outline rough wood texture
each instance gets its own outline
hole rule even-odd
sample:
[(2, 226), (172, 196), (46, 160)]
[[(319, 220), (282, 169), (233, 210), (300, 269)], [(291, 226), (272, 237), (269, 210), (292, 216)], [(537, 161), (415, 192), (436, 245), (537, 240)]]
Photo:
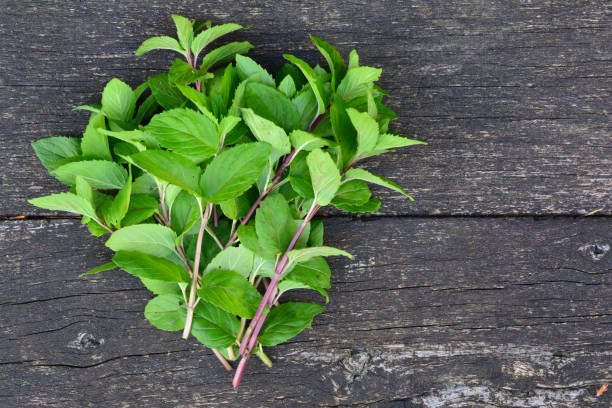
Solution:
[[(280, 407), (346, 406), (399, 407), (610, 407), (612, 392), (595, 397), (597, 387), (612, 380), (612, 200), (612, 166), (609, 124), (612, 50), (610, 10), (607, 2), (543, 1), (274, 1), (43, 1), (3, 1), (0, 16), (0, 155), (3, 165), (0, 182), (0, 407), (185, 407), (208, 406)], [(61, 134), (74, 136), (83, 131), (87, 114), (69, 111), (75, 105), (98, 102), (104, 83), (116, 76), (133, 85), (169, 67), (173, 54), (162, 52), (134, 58), (133, 51), (148, 36), (173, 33), (170, 13), (249, 24), (252, 28), (231, 38), (255, 43), (254, 57), (274, 71), (283, 52), (291, 52), (312, 62), (321, 60), (307, 38), (308, 32), (331, 41), (345, 54), (357, 47), (363, 62), (385, 68), (381, 84), (395, 95), (389, 102), (401, 117), (396, 126), (404, 134), (431, 142), (427, 147), (409, 149), (368, 162), (365, 166), (400, 183), (418, 199), (413, 204), (387, 191), (375, 190), (385, 202), (380, 213), (391, 217), (349, 218), (336, 215), (325, 219), (328, 243), (352, 251), (355, 260), (333, 260), (331, 302), (309, 331), (269, 352), (276, 365), (270, 370), (253, 358), (239, 392), (231, 390), (230, 376), (201, 345), (152, 328), (141, 313), (150, 295), (136, 280), (118, 270), (81, 280), (77, 274), (107, 261), (110, 253), (75, 220), (46, 220), (47, 213), (28, 206), (25, 199), (65, 189), (40, 166), (28, 144), (41, 137)], [(41, 220), (10, 221), (5, 218), (19, 214), (38, 216)], [(597, 217), (570, 217), (598, 209)], [(539, 214), (564, 215), (547, 218), (530, 217)], [(296, 292), (292, 298), (305, 300), (307, 295)]]
[[(0, 331), (0, 406), (82, 407), (87, 406), (216, 406), (290, 407), (305, 406), (446, 407), (479, 406), (609, 407), (611, 394), (595, 397), (596, 386), (612, 380), (611, 326), (612, 270), (612, 222), (606, 219), (586, 218), (567, 219), (385, 218), (369, 221), (339, 217), (326, 221), (329, 244), (350, 250), (357, 256), (351, 261), (333, 259), (331, 302), (306, 333), (270, 351), (276, 365), (270, 370), (254, 359), (238, 393), (231, 389), (230, 377), (196, 341), (182, 341), (176, 333), (159, 332), (141, 314), (149, 295), (136, 280), (119, 270), (80, 280), (76, 275), (107, 260), (110, 254), (75, 221), (0, 222), (0, 250), (6, 257), (0, 288), (2, 327)], [(379, 237), (369, 242), (363, 237)], [(304, 293), (292, 297), (304, 299)]]
[(306, 34), (320, 35), (338, 46), (344, 54), (357, 47), (363, 62), (385, 68), (381, 84), (396, 96), (391, 102), (401, 118), (396, 127), (404, 134), (431, 142), (427, 148), (413, 148), (369, 162), (366, 166), (397, 181), (418, 198), (414, 204), (391, 192), (380, 190), (386, 214), (578, 214), (601, 208), (603, 213), (612, 213), (608, 192), (612, 188), (609, 120), (612, 58), (611, 23), (603, 0), (578, 5), (575, 1), (428, 1), (326, 2), (282, 1), (133, 1), (127, 2), (57, 1), (4, 1), (0, 24), (0, 114), (3, 124), (0, 154), (6, 167), (0, 176), (3, 198), (0, 202), (0, 216), (28, 213), (44, 214), (25, 203), (25, 199), (63, 188), (43, 170), (28, 145), (32, 140), (56, 134), (77, 135), (83, 131), (87, 114), (69, 110), (76, 105), (98, 102), (104, 83), (116, 76), (134, 85), (170, 66), (172, 54), (165, 51), (138, 58), (132, 52), (148, 36), (173, 33), (170, 12), (221, 22), (235, 21), (251, 25), (251, 29), (232, 38), (250, 40), (256, 47), (252, 54), (266, 66), (276, 70), (283, 52), (292, 52), (313, 62), (321, 60)]

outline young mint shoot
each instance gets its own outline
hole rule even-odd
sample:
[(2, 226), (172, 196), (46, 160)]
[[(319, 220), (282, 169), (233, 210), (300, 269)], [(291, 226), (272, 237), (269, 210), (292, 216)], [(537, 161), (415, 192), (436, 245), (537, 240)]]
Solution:
[(233, 370), (229, 361), (239, 360), (232, 385), (238, 388), (250, 355), (255, 354), (267, 365), (272, 364), (263, 349), (283, 342), (301, 333), (324, 308), (317, 303), (282, 302), (284, 293), (296, 289), (312, 289), (328, 300), (331, 271), (324, 257), (350, 254), (343, 250), (323, 245), (323, 222), (313, 219), (321, 207), (330, 205), (349, 213), (376, 212), (382, 203), (372, 195), (367, 183), (380, 185), (412, 198), (395, 182), (356, 167), (363, 159), (422, 142), (400, 136), (388, 126), (398, 116), (381, 101), (386, 94), (377, 84), (382, 69), (360, 66), (356, 50), (350, 53), (348, 65), (333, 45), (311, 35), (314, 46), (320, 51), (327, 67), (312, 66), (296, 56), (284, 55), (286, 62), (275, 76), (245, 54), (253, 47), (249, 42), (231, 42), (212, 50), (211, 44), (223, 36), (248, 27), (230, 23), (217, 26), (173, 15), (178, 38), (164, 36), (149, 38), (135, 51), (138, 56), (154, 50), (170, 50), (179, 54), (167, 72), (151, 77), (134, 89), (115, 77), (102, 90), (101, 104), (76, 107), (90, 112), (90, 120), (81, 138), (49, 137), (32, 143), (36, 154), (51, 174), (71, 189), (67, 192), (32, 199), (28, 202), (44, 209), (79, 214), (93, 236), (106, 236), (106, 246), (115, 252), (112, 261), (82, 274), (89, 275), (118, 267), (139, 278), (155, 296), (146, 305), (144, 315), (157, 329), (181, 332), (185, 340), (191, 335), (210, 349), (228, 370)]

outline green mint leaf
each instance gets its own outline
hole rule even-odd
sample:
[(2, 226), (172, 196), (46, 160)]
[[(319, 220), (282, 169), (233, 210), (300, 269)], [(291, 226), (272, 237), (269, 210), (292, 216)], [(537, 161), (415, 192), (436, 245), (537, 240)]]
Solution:
[(272, 252), (264, 251), (261, 247), (259, 243), (257, 235), (255, 226), (251, 225), (246, 225), (240, 224), (237, 230), (238, 236), (242, 246), (243, 245), (257, 255), (266, 259), (273, 259), (276, 255), (276, 251)]
[(171, 15), (176, 27), (177, 36), (181, 45), (183, 49), (188, 50), (190, 49), (193, 38), (193, 26), (191, 21), (184, 17), (177, 15)]
[(208, 117), (190, 109), (180, 108), (165, 111), (154, 116), (146, 127), (146, 131), (152, 135), (159, 143), (163, 147), (170, 149), (179, 154), (191, 160), (197, 164), (208, 158), (213, 156), (217, 151), (219, 146), (219, 139), (217, 125)]
[(96, 212), (89, 201), (72, 193), (59, 193), (27, 200), (29, 203), (40, 208), (56, 211), (64, 211), (83, 215), (95, 219), (97, 218)]
[(264, 346), (274, 346), (294, 337), (307, 327), (310, 328), (312, 321), (315, 316), (323, 311), (323, 307), (317, 304), (312, 303), (292, 302), (287, 302), (271, 310), (263, 326), (258, 339), (260, 344)]
[(246, 85), (244, 97), (247, 107), (251, 109), (258, 115), (273, 122), (284, 129), (287, 132), (301, 127), (301, 119), (298, 110), (289, 98), (275, 88), (258, 82), (250, 82)]
[(353, 204), (348, 201), (341, 201), (336, 203), (332, 201), (332, 204), (338, 208), (346, 212), (355, 213), (361, 213), (374, 212), (378, 211), (381, 205), (381, 201), (375, 197), (371, 197), (366, 203), (362, 204)]
[(260, 247), (270, 253), (278, 254), (284, 251), (288, 246), (293, 237), (294, 232), (294, 220), (291, 214), (290, 207), (282, 195), (278, 194), (272, 194), (261, 202), (256, 212), (255, 221), (255, 225)]
[(374, 150), (384, 150), (403, 147), (414, 145), (425, 145), (428, 143), (421, 141), (417, 140), (395, 135), (386, 133), (380, 135)]
[(104, 264), (90, 270), (84, 273), (79, 275), (79, 277), (95, 274), (105, 271), (111, 270), (117, 267), (114, 262), (109, 262)]
[(330, 141), (316, 136), (311, 133), (305, 131), (299, 130), (294, 130), (289, 136), (292, 145), (298, 152), (303, 150), (306, 151), (311, 151), (315, 149), (324, 147), (330, 145)]
[(232, 314), (207, 302), (201, 300), (198, 304), (194, 313), (194, 318), (191, 333), (196, 339), (209, 348), (226, 348), (230, 346), (235, 342), (240, 326), (239, 320)]
[(311, 35), (310, 38), (314, 44), (324, 57), (328, 64), (329, 65), (332, 76), (331, 82), (332, 90), (335, 90), (337, 85), (338, 85), (346, 73), (346, 68), (344, 60), (336, 48), (327, 42)]
[[(258, 64), (252, 59), (248, 57), (240, 55), (236, 55), (236, 69), (238, 76), (241, 81), (246, 80), (248, 77), (255, 81), (269, 85), (275, 87), (276, 85), (273, 77), (262, 67)], [(256, 78), (252, 76), (257, 75)]]
[(297, 109), (301, 119), (301, 129), (304, 130), (308, 129), (310, 124), (314, 119), (317, 114), (318, 104), (315, 95), (310, 86), (306, 86), (308, 87), (304, 87), (293, 97), (292, 102)]
[(87, 200), (89, 202), (95, 207), (94, 195), (91, 187), (86, 180), (79, 176), (77, 176), (75, 180), (75, 187), (76, 195)]
[(161, 281), (174, 282), (190, 282), (190, 277), (185, 268), (167, 260), (159, 257), (149, 255), (144, 253), (131, 251), (118, 251), (113, 258), (114, 263), (130, 274), (138, 277), (143, 278)]
[(341, 209), (345, 206), (359, 206), (368, 202), (371, 196), (371, 192), (366, 183), (360, 180), (350, 180), (350, 181), (343, 183), (338, 190), (331, 203), (333, 205)]
[(311, 228), (310, 235), (308, 241), (308, 246), (323, 246), (324, 230), (324, 226), (322, 220), (313, 220), (310, 222)]
[(242, 116), (245, 122), (257, 140), (269, 143), (273, 148), (273, 153), (270, 157), (270, 162), (274, 163), (282, 156), (288, 154), (291, 150), (291, 145), (288, 137), (284, 130), (272, 122), (254, 113), (253, 109), (245, 108), (242, 111)]
[(289, 98), (291, 98), (295, 95), (297, 91), (294, 80), (293, 79), (290, 75), (287, 75), (280, 83), (278, 86), (278, 90), (283, 93), (283, 94)]
[(106, 243), (106, 246), (116, 252), (121, 251), (134, 251), (158, 257), (165, 257), (174, 252), (176, 235), (170, 228), (161, 225), (153, 224), (141, 224), (139, 225), (134, 225), (122, 228), (113, 232), (113, 233)]
[(235, 55), (243, 54), (249, 51), (254, 46), (246, 41), (244, 42), (233, 42), (222, 46), (210, 52), (203, 58), (200, 70), (206, 71), (213, 66), (233, 59)]
[(333, 160), (328, 153), (324, 152), (320, 149), (316, 149), (309, 153), (306, 159), (310, 174), (314, 195), (315, 203), (322, 206), (329, 204), (340, 186), (340, 174)]
[(51, 137), (40, 139), (32, 143), (32, 146), (37, 156), (45, 168), (50, 172), (61, 165), (64, 159), (79, 158), (81, 154), (80, 145), (81, 139), (72, 137), (54, 136), (56, 137)]
[(307, 198), (314, 198), (314, 193), (309, 170), (306, 159), (308, 152), (302, 151), (295, 156), (290, 166), (289, 177), (291, 186), (296, 193), (302, 197)]
[(283, 54), (283, 57), (288, 60), (294, 64), (300, 69), (302, 73), (306, 78), (313, 92), (317, 102), (317, 115), (323, 114), (326, 109), (326, 104), (325, 95), (322, 84), (314, 70), (304, 61), (292, 55), (287, 54)]
[(179, 235), (188, 232), (201, 219), (200, 208), (195, 197), (185, 191), (181, 191), (176, 198), (173, 203), (170, 210), (171, 224), (174, 231)]
[(144, 312), (144, 316), (151, 324), (159, 329), (167, 331), (174, 331), (181, 330), (185, 325), (185, 319), (186, 313), (183, 299), (181, 296), (169, 294), (166, 294), (157, 296), (149, 301), (146, 306)]
[(415, 200), (403, 190), (399, 185), (392, 181), (384, 177), (375, 175), (371, 173), (366, 170), (359, 168), (354, 168), (349, 170), (348, 170), (345, 176), (345, 180), (351, 180), (356, 179), (361, 180), (379, 185), (391, 189), (400, 193), (406, 196), (412, 201)]
[(260, 142), (248, 143), (229, 148), (214, 158), (206, 169), (201, 179), (200, 186), (204, 197), (210, 202), (215, 203), (219, 203), (241, 195), (255, 182), (262, 172), (267, 164), (271, 148), (269, 144)]
[(287, 76), (291, 76), (297, 90), (301, 90), (306, 83), (308, 82), (306, 78), (298, 67), (290, 63), (284, 63), (281, 67), (276, 74), (276, 81), (277, 87)]
[(348, 71), (356, 68), (359, 67), (359, 57), (356, 51), (357, 50), (352, 50), (349, 55)]
[(224, 24), (215, 26), (203, 31), (196, 36), (193, 41), (191, 45), (191, 49), (192, 53), (196, 56), (207, 46), (212, 42), (219, 38), (232, 32), (247, 27), (232, 23), (227, 23), (229, 24)]
[[(157, 199), (151, 196), (143, 194), (131, 194), (128, 211), (121, 223), (123, 227), (137, 224), (150, 218), (154, 214), (158, 207), (158, 203)], [(132, 188), (132, 192), (134, 193), (135, 182)]]
[(194, 68), (186, 62), (178, 58), (172, 65), (168, 74), (168, 78), (169, 82), (177, 84), (187, 85), (192, 83), (198, 80), (202, 81), (208, 79), (213, 78), (213, 74), (207, 72), (203, 72)]
[(228, 134), (241, 122), (241, 118), (231, 115), (223, 117), (219, 124), (219, 133), (220, 145), (223, 146), (228, 139)]
[(108, 217), (111, 224), (117, 227), (121, 227), (121, 222), (125, 216), (127, 214), (130, 202), (130, 198), (132, 190), (132, 184), (131, 169), (125, 184), (118, 193), (113, 200), (112, 204), (110, 207)]
[(301, 249), (297, 249), (291, 250), (288, 254), (289, 263), (292, 265), (307, 261), (312, 258), (318, 256), (345, 256), (352, 259), (352, 255), (345, 251), (336, 248), (325, 246), (321, 246), (319, 247), (312, 247)]
[(201, 287), (198, 291), (198, 296), (204, 300), (224, 310), (244, 318), (252, 318), (255, 313), (262, 298), (259, 292), (242, 276), (237, 272), (221, 270), (215, 270), (202, 277)]
[(327, 262), (322, 256), (316, 256), (308, 260), (297, 264), (293, 268), (284, 278), (290, 280), (297, 282), (300, 282), (315, 290), (322, 289), (329, 289), (331, 286), (330, 280), (331, 276), (331, 271)]
[(105, 116), (102, 114), (92, 114), (88, 124), (81, 140), (81, 149), (83, 153), (83, 157), (86, 159), (96, 159), (112, 161), (112, 156), (110, 150), (107, 136), (101, 132), (106, 127)]
[(72, 110), (84, 110), (89, 111), (95, 113), (101, 113), (102, 111), (101, 112), (102, 105), (100, 104), (95, 104), (91, 105), (80, 105), (73, 108)]
[(81, 161), (68, 163), (57, 168), (52, 172), (59, 180), (68, 185), (75, 186), (77, 176), (81, 176), (84, 180), (88, 182), (91, 187), (97, 189), (118, 189), (122, 188), (126, 181), (127, 177), (127, 171), (120, 165), (114, 162), (99, 160), (91, 160), (87, 161)]
[(169, 81), (168, 74), (160, 74), (160, 75), (149, 77), (148, 83), (151, 90), (152, 95), (157, 103), (164, 109), (171, 109), (184, 106), (187, 102), (187, 100), (175, 85)]
[(109, 119), (114, 120), (127, 122), (131, 120), (134, 114), (136, 100), (133, 91), (130, 86), (115, 77), (105, 87), (102, 94), (102, 111)]
[(378, 80), (382, 72), (382, 69), (370, 67), (358, 67), (353, 69), (349, 69), (337, 88), (337, 94), (347, 101), (349, 101), (359, 96), (365, 95), (368, 84)]
[(176, 39), (166, 36), (159, 36), (155, 37), (152, 37), (144, 41), (135, 52), (135, 56), (140, 56), (150, 51), (158, 49), (166, 49), (175, 51), (183, 55), (186, 55), (185, 51), (181, 47)]
[(216, 121), (216, 119), (210, 111), (210, 103), (205, 94), (190, 86), (178, 84), (177, 85), (178, 90), (188, 99), (206, 116), (210, 119)]
[(329, 303), (329, 296), (326, 290), (322, 288), (315, 288), (305, 283), (296, 281), (286, 278), (278, 284), (279, 296), (286, 292), (290, 290), (297, 289), (311, 289), (316, 291), (326, 298), (326, 303)]
[(221, 81), (221, 86), (219, 92), (223, 99), (225, 105), (230, 106), (234, 94), (239, 83), (239, 79), (236, 70), (230, 62), (226, 67)]
[(335, 98), (335, 99), (330, 108), (330, 119), (335, 140), (340, 146), (340, 153), (342, 160), (343, 167), (348, 166), (357, 152), (358, 141), (357, 138), (357, 133), (351, 122), (350, 118), (346, 112), (347, 104), (340, 98)]
[(179, 296), (183, 296), (179, 286), (176, 282), (169, 282), (150, 279), (144, 278), (140, 278), (141, 281), (146, 288), (153, 293), (157, 295), (162, 295), (169, 294)]
[(374, 149), (378, 141), (379, 135), (378, 125), (376, 121), (370, 117), (367, 113), (358, 111), (352, 108), (345, 109), (357, 133), (357, 139), (358, 143), (356, 155), (359, 157), (368, 153)]
[(205, 274), (209, 273), (215, 270), (228, 270), (236, 272), (247, 279), (253, 267), (253, 263), (254, 253), (245, 247), (239, 246), (241, 247), (229, 247), (218, 253), (210, 262), (206, 267)]
[(167, 151), (159, 150), (151, 150), (137, 153), (130, 156), (135, 165), (150, 173), (160, 179), (178, 186), (192, 194), (198, 195), (200, 189), (198, 183), (200, 178), (201, 172), (200, 168), (190, 160), (178, 154)]

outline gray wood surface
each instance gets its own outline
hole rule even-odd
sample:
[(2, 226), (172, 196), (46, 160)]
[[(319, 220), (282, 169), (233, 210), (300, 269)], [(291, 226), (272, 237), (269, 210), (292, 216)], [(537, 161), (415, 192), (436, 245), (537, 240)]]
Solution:
[(80, 135), (88, 114), (70, 109), (84, 103), (98, 103), (104, 83), (116, 76), (133, 85), (168, 68), (174, 56), (169, 52), (152, 53), (143, 58), (132, 55), (140, 43), (151, 35), (173, 34), (171, 12), (220, 22), (236, 21), (252, 27), (232, 38), (250, 41), (257, 47), (251, 53), (272, 71), (279, 67), (283, 52), (295, 53), (312, 62), (322, 61), (306, 35), (315, 34), (337, 45), (344, 55), (356, 47), (363, 63), (383, 67), (382, 85), (394, 94), (391, 104), (401, 117), (396, 126), (403, 134), (431, 142), (427, 148), (417, 147), (370, 161), (366, 166), (401, 183), (418, 200), (412, 204), (393, 192), (378, 190), (384, 203), (381, 214), (578, 214), (601, 208), (603, 213), (612, 213), (608, 192), (612, 189), (609, 115), (611, 95), (610, 63), (612, 59), (611, 22), (603, 0), (577, 5), (575, 1), (493, 1), (357, 1), (347, 2), (275, 1), (139, 1), (119, 2), (67, 1), (4, 1), (0, 24), (0, 117), (3, 121), (0, 154), (7, 165), (0, 177), (4, 198), (0, 203), (0, 215), (45, 214), (27, 205), (24, 199), (63, 188), (43, 170), (29, 146), (32, 141), (48, 135)]
[[(368, 406), (389, 408), (424, 407), (610, 407), (612, 391), (596, 397), (597, 387), (612, 381), (612, 166), (610, 120), (612, 73), (612, 21), (608, 2), (544, 1), (281, 1), (94, 1), (8, 0), (0, 5), (0, 293), (0, 407), (183, 407), (216, 406), (259, 407)], [(79, 104), (98, 103), (103, 85), (114, 76), (134, 85), (169, 67), (173, 54), (162, 52), (136, 58), (132, 52), (149, 36), (173, 33), (170, 13), (222, 22), (250, 24), (250, 30), (232, 36), (233, 40), (250, 40), (256, 47), (251, 54), (274, 72), (284, 51), (313, 62), (321, 60), (306, 36), (313, 33), (335, 44), (344, 54), (356, 47), (363, 63), (384, 68), (381, 84), (395, 96), (388, 101), (401, 117), (395, 125), (404, 135), (428, 141), (430, 145), (372, 159), (364, 166), (399, 183), (417, 198), (413, 204), (389, 191), (375, 190), (384, 203), (378, 215), (350, 218), (326, 209), (326, 242), (354, 253), (354, 260), (333, 259), (331, 301), (309, 331), (271, 350), (272, 370), (252, 358), (240, 390), (231, 389), (231, 377), (200, 344), (153, 328), (142, 316), (149, 294), (135, 278), (116, 270), (85, 279), (77, 275), (110, 259), (110, 252), (75, 219), (50, 219), (50, 213), (28, 206), (26, 199), (63, 190), (62, 186), (44, 171), (28, 144), (51, 134), (77, 136), (83, 131), (87, 114), (69, 110)], [(285, 299), (323, 300), (298, 291)], [(10, 221), (17, 214), (39, 219)], [(576, 216), (599, 209), (595, 217)]]
[[(371, 221), (339, 217), (326, 220), (328, 244), (352, 250), (356, 257), (350, 261), (333, 259), (331, 302), (309, 330), (285, 344), (269, 350), (275, 365), (270, 370), (253, 358), (238, 392), (231, 389), (231, 376), (197, 342), (153, 328), (141, 314), (149, 295), (135, 279), (119, 270), (79, 279), (77, 273), (106, 261), (110, 253), (75, 220), (0, 222), (0, 251), (7, 256), (0, 287), (0, 351), (0, 406), (84, 407), (89, 406), (204, 406), (303, 407), (322, 406), (436, 407), (486, 406), (609, 407), (610, 395), (595, 398), (596, 386), (612, 381), (612, 314), (609, 306), (612, 292), (611, 220), (594, 218), (556, 219), (511, 218), (489, 219), (459, 218), (383, 218)], [(606, 253), (598, 260), (594, 245)], [(304, 299), (304, 293), (292, 297)]]

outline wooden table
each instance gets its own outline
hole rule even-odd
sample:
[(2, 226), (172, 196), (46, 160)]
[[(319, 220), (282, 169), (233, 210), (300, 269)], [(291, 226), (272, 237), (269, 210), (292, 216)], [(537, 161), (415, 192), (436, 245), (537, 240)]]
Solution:
[[(262, 407), (366, 406), (381, 407), (610, 407), (612, 391), (596, 397), (597, 388), (612, 380), (612, 143), (610, 123), (612, 76), (612, 21), (607, 1), (437, 1), (173, 1), (77, 1), (7, 0), (0, 11), (0, 156), (3, 165), (0, 177), (0, 407), (200, 407), (209, 406)], [(142, 316), (149, 294), (136, 279), (118, 270), (83, 279), (77, 275), (110, 259), (101, 239), (92, 238), (77, 219), (32, 208), (25, 199), (64, 190), (41, 166), (28, 144), (44, 136), (81, 134), (88, 116), (70, 109), (79, 104), (98, 103), (104, 83), (116, 76), (133, 85), (169, 67), (172, 55), (162, 52), (136, 58), (133, 51), (148, 36), (173, 33), (170, 13), (222, 22), (240, 22), (252, 28), (233, 37), (256, 45), (251, 55), (273, 71), (279, 66), (282, 52), (291, 52), (311, 62), (321, 60), (306, 34), (311, 33), (336, 44), (344, 55), (356, 47), (363, 63), (384, 68), (381, 84), (395, 96), (388, 102), (401, 115), (396, 127), (402, 134), (430, 142), (428, 147), (409, 148), (368, 161), (365, 167), (395, 180), (417, 198), (413, 204), (393, 192), (375, 189), (384, 204), (378, 214), (356, 217), (328, 211), (325, 242), (354, 252), (354, 260), (334, 259), (330, 305), (314, 320), (313, 329), (270, 351), (275, 366), (269, 369), (253, 358), (238, 392), (231, 388), (231, 377), (199, 343), (153, 328)]]

